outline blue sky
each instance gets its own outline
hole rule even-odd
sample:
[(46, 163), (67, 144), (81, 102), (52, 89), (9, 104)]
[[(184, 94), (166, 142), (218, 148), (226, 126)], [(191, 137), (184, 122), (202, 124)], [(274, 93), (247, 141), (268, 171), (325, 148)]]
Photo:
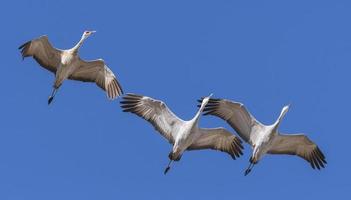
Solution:
[[(147, 199), (267, 199), (318, 199), (345, 198), (351, 188), (350, 177), (349, 141), (351, 137), (348, 128), (351, 97), (350, 93), (351, 51), (350, 1), (233, 1), (226, 0), (210, 1), (160, 1), (103, 1), (3, 1), (0, 10), (2, 64), (0, 146), (0, 199), (6, 200)], [(242, 176), (252, 150), (245, 144), (245, 155), (235, 161), (223, 153), (212, 151), (186, 152), (180, 162), (176, 163), (168, 175), (164, 177), (163, 172), (171, 146), (145, 121), (131, 114), (121, 112), (118, 101), (108, 101), (105, 94), (95, 85), (69, 81), (64, 82), (52, 105), (48, 106), (47, 101), (54, 77), (30, 58), (22, 62), (17, 47), (28, 40), (46, 34), (54, 46), (63, 49), (72, 47), (80, 38), (86, 28), (98, 31), (83, 44), (80, 53), (83, 59), (103, 58), (118, 77), (125, 91), (142, 94), (163, 100), (180, 118), (189, 119), (195, 114), (198, 97), (214, 93), (214, 97), (231, 99), (243, 102), (259, 121), (268, 124), (274, 122), (284, 105), (291, 103), (291, 108), (279, 129), (285, 133), (305, 133), (320, 146), (327, 158), (328, 164), (324, 171), (312, 170), (308, 163), (298, 157), (284, 156), (265, 156), (248, 177)], [(214, 127), (223, 126), (234, 132), (227, 124), (215, 117), (203, 117), (200, 125), (204, 127)]]

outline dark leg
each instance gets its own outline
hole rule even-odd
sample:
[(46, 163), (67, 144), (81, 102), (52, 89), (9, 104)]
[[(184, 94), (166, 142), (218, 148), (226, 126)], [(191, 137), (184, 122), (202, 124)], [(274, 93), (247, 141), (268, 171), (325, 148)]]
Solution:
[(55, 94), (56, 95), (58, 88), (55, 88), (54, 86), (51, 96), (49, 96), (48, 103), (49, 106), (50, 104), (54, 98)]
[(170, 160), (167, 166), (164, 171), (164, 174), (165, 176), (170, 169), (170, 166), (173, 160)]
[(247, 176), (251, 171), (254, 166), (254, 164), (252, 163), (250, 163), (249, 166), (245, 171), (244, 175)]
[(250, 173), (253, 168), (255, 164), (253, 161), (252, 156), (250, 159), (250, 163), (248, 167), (245, 171), (244, 175), (246, 176)]
[(164, 171), (165, 176), (170, 169), (170, 166), (173, 161), (179, 161), (181, 157), (182, 156), (178, 156), (174, 153), (172, 152), (174, 151), (171, 151), (168, 156), (170, 161), (169, 162), (167, 166)]

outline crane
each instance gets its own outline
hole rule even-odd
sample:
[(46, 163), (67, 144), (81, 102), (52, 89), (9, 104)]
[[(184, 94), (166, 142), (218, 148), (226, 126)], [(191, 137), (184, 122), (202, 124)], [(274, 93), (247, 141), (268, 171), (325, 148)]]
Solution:
[(20, 46), (19, 48), (22, 54), (22, 60), (26, 57), (32, 56), (42, 67), (55, 74), (55, 78), (52, 92), (48, 99), (48, 104), (50, 104), (64, 80), (68, 79), (86, 82), (95, 82), (101, 89), (105, 90), (109, 99), (115, 99), (123, 93), (122, 88), (111, 69), (107, 67), (104, 61), (100, 59), (89, 61), (84, 61), (79, 57), (78, 52), (84, 41), (96, 31), (84, 31), (80, 40), (75, 46), (70, 49), (65, 50), (61, 50), (53, 47), (50, 43), (47, 36), (45, 35), (27, 42)]
[[(264, 125), (255, 119), (248, 111), (242, 103), (223, 99), (217, 99), (211, 98), (205, 107), (204, 111), (204, 115), (213, 115), (219, 117), (224, 120), (237, 132), (239, 136), (253, 148), (252, 156), (250, 158), (250, 163), (248, 168), (246, 169), (245, 174), (246, 176), (251, 171), (253, 167), (266, 153), (271, 154), (279, 154), (296, 155), (304, 159), (309, 162), (313, 169), (317, 168), (318, 169), (324, 168), (327, 163), (324, 155), (317, 145), (304, 134), (283, 134), (278, 131), (279, 126), (283, 118), (289, 109), (289, 105), (283, 107), (279, 117), (273, 125)], [(198, 102), (202, 102), (201, 98)]]

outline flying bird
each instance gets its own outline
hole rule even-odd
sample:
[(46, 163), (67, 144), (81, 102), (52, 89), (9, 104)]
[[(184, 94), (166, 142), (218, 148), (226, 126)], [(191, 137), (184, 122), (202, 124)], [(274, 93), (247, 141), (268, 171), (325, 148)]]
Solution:
[(318, 169), (324, 168), (327, 163), (322, 152), (316, 144), (303, 134), (281, 134), (278, 129), (283, 118), (289, 109), (289, 105), (284, 107), (283, 108), (280, 115), (274, 124), (270, 125), (264, 125), (255, 119), (247, 110), (242, 103), (237, 102), (224, 99), (215, 99), (211, 98), (205, 107), (204, 111), (204, 115), (213, 115), (219, 117), (229, 123), (229, 124), (238, 134), (243, 140), (252, 146), (253, 150), (249, 166), (245, 172), (245, 176), (251, 171), (253, 167), (266, 153), (271, 154), (281, 154), (296, 155), (304, 159), (309, 162), (313, 169), (317, 168)]
[(199, 128), (198, 123), (202, 112), (209, 100), (210, 96), (203, 99), (200, 109), (191, 120), (185, 121), (179, 118), (168, 108), (164, 102), (150, 98), (150, 97), (133, 94), (128, 94), (123, 97), (123, 101), (120, 102), (124, 112), (131, 112), (143, 118), (151, 123), (154, 127), (166, 140), (174, 146), (168, 156), (170, 160), (164, 172), (165, 175), (169, 171), (172, 161), (179, 161), (186, 150), (193, 150), (210, 149), (217, 150), (228, 153), (234, 160), (241, 155), (243, 147), (240, 139), (223, 128)]
[(57, 91), (66, 79), (76, 80), (86, 82), (95, 82), (101, 89), (105, 90), (109, 99), (115, 99), (123, 93), (122, 89), (114, 74), (106, 65), (104, 61), (100, 59), (89, 61), (84, 61), (79, 57), (78, 52), (84, 41), (96, 31), (85, 31), (80, 40), (75, 46), (70, 49), (65, 50), (61, 50), (53, 47), (50, 43), (47, 36), (42, 36), (27, 42), (20, 46), (19, 48), (22, 54), (22, 59), (31, 56), (44, 68), (55, 74), (55, 78), (52, 93), (49, 97), (48, 102), (49, 105), (51, 103)]

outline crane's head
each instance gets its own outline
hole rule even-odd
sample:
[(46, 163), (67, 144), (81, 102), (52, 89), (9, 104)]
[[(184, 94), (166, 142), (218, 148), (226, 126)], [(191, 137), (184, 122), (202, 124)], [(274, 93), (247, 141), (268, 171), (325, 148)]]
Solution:
[(285, 106), (284, 106), (281, 112), (281, 116), (283, 117), (289, 110), (290, 106), (290, 104), (289, 104)]
[(210, 95), (204, 98), (203, 99), (201, 103), (201, 108), (203, 108), (208, 104), (209, 100), (212, 96), (214, 94), (211, 93)]
[(88, 31), (84, 31), (83, 36), (85, 38), (89, 37), (90, 36), (97, 31), (93, 31), (87, 30)]
[(274, 131), (275, 131), (277, 130), (279, 125), (283, 118), (289, 110), (290, 106), (290, 104), (289, 104), (285, 106), (284, 106), (277, 120), (274, 124)]

